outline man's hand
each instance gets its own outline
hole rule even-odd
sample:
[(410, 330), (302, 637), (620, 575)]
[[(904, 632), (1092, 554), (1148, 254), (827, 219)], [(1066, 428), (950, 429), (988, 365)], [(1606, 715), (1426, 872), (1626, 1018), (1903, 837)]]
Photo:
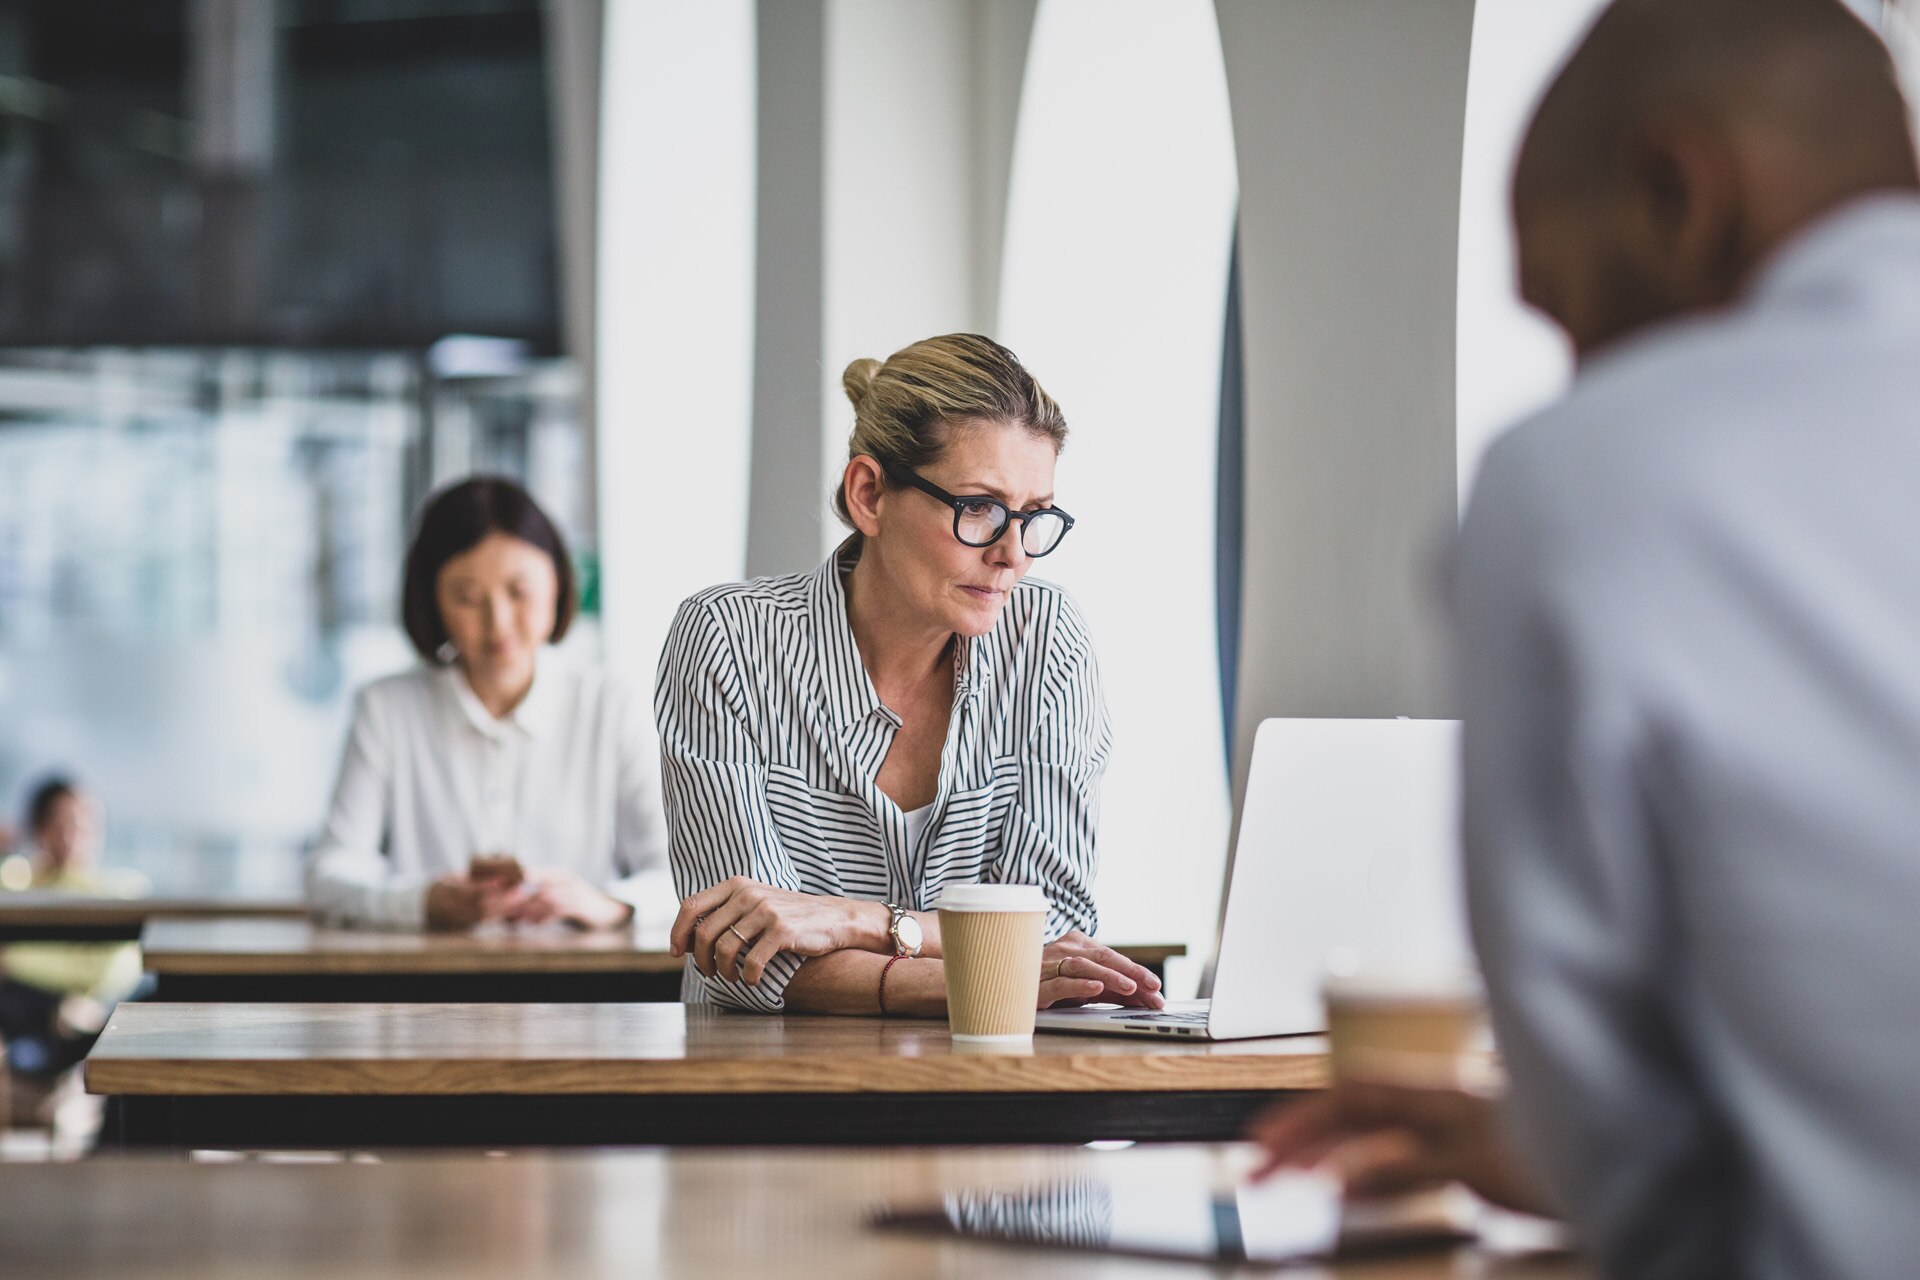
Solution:
[(1355, 1081), (1338, 1083), (1308, 1099), (1275, 1107), (1254, 1121), (1248, 1136), (1265, 1149), (1266, 1161), (1253, 1177), (1263, 1178), (1284, 1167), (1317, 1168), (1337, 1175), (1352, 1195), (1393, 1194), (1459, 1181), (1491, 1203), (1522, 1212), (1552, 1217), (1543, 1194), (1520, 1167), (1501, 1130), (1495, 1101), (1462, 1091)]
[(1063, 1007), (1099, 1002), (1108, 1002), (1154, 1010), (1164, 1006), (1160, 980), (1148, 969), (1075, 930), (1046, 946), (1043, 951), (1038, 1008)]

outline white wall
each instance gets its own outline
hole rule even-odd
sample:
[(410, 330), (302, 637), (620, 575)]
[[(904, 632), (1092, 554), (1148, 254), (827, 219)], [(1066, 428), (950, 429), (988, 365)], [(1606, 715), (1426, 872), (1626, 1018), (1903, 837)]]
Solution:
[(1920, 0), (1888, 0), (1882, 16), (1881, 28), (1891, 48), (1909, 103), (1917, 134), (1920, 134)]
[(1457, 385), (1458, 489), (1463, 506), (1481, 454), (1498, 432), (1561, 394), (1571, 373), (1570, 349), (1559, 331), (1518, 297), (1509, 198), (1511, 174), (1523, 133), (1542, 94), (1606, 0), (1477, 0), (1467, 93), (1460, 201)]
[(1055, 484), (1059, 503), (1080, 521), (1062, 548), (1034, 570), (1070, 588), (1090, 619), (1115, 724), (1116, 748), (1103, 793), (1099, 898), (1103, 935), (1111, 939), (1183, 941), (1203, 955), (1215, 923), (1228, 820), (1214, 618), (1215, 464), (1226, 279), (1236, 198), (1233, 143), (1217, 27), (1207, 0), (1043, 0), (1034, 29), (1015, 148), (1003, 270), (1000, 334), (1062, 405), (1072, 431)]
[[(853, 412), (840, 387), (841, 372), (856, 357), (884, 358), (899, 347), (935, 334), (979, 329), (985, 322), (976, 294), (973, 269), (979, 214), (971, 198), (975, 126), (970, 0), (828, 0), (826, 25), (824, 299), (822, 322), (820, 494), (831, 495), (845, 466)], [(830, 515), (823, 519), (819, 559), (846, 536), (846, 528)]]
[(756, 58), (752, 0), (612, 0), (605, 13), (598, 222), (597, 361), (598, 484), (605, 647), (610, 664), (639, 688), (651, 692), (658, 651), (678, 601), (701, 587), (740, 576), (744, 568), (753, 349)]

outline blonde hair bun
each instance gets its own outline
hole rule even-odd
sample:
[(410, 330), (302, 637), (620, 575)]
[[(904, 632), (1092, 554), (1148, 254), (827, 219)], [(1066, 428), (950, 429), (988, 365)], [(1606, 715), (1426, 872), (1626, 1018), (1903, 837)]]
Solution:
[[(946, 444), (950, 424), (970, 422), (1004, 424), (1050, 440), (1057, 451), (1066, 439), (1067, 427), (1060, 409), (1009, 350), (984, 335), (960, 333), (927, 338), (893, 353), (884, 363), (870, 358), (855, 359), (846, 368), (841, 381), (856, 415), (849, 443), (849, 457), (869, 455), (885, 469), (915, 471), (938, 458)], [(841, 519), (851, 526), (843, 485), (835, 494), (834, 507)]]
[(871, 358), (858, 358), (849, 363), (842, 376), (842, 385), (845, 393), (857, 413), (870, 392), (875, 378), (882, 366), (881, 361)]

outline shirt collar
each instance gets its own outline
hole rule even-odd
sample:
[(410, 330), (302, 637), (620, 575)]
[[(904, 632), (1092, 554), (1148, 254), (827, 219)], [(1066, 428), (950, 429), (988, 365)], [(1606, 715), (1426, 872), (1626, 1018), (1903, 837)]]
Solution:
[[(881, 701), (859, 655), (848, 618), (846, 580), (859, 556), (859, 540), (849, 537), (811, 576), (808, 594), (809, 619), (817, 644), (818, 669), (824, 702), (836, 728), (844, 730), (877, 713), (893, 716)], [(955, 701), (975, 701), (993, 678), (990, 647), (966, 636), (956, 636)]]
[(461, 720), (489, 739), (499, 739), (512, 729), (529, 738), (540, 736), (550, 728), (557, 710), (558, 696), (558, 660), (545, 645), (536, 651), (534, 680), (525, 697), (506, 717), (495, 718), (480, 701), (457, 664), (446, 665), (437, 673)]
[(1912, 309), (1920, 292), (1920, 194), (1888, 192), (1859, 198), (1824, 216), (1789, 240), (1758, 272), (1749, 292), (1750, 303), (1764, 307), (1775, 305), (1823, 305), (1850, 300), (1866, 300), (1872, 305)]

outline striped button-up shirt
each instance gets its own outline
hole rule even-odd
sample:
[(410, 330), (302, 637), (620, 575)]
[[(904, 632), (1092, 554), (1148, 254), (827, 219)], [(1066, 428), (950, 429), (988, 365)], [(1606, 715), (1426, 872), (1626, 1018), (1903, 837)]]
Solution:
[[(917, 843), (900, 808), (875, 783), (902, 720), (876, 696), (849, 627), (845, 578), (853, 559), (844, 550), (813, 572), (714, 587), (683, 602), (665, 644), (656, 695), (673, 877), (683, 897), (737, 875), (794, 891), (930, 908), (947, 884), (987, 882), (1039, 884), (1049, 899), (1048, 937), (1096, 927), (1093, 887), (1099, 785), (1110, 748), (1110, 729), (1085, 621), (1064, 590), (1029, 578), (1014, 589), (993, 631), (975, 640), (956, 636), (954, 702), (929, 822)], [(704, 977), (688, 963), (684, 998), (773, 1011), (804, 958), (784, 952), (771, 963), (758, 986)]]

